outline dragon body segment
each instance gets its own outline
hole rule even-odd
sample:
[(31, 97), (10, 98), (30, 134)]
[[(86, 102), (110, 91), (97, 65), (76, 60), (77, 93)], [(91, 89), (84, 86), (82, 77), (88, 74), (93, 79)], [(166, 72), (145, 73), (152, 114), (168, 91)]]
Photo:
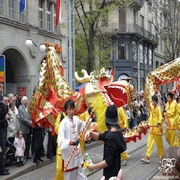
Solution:
[(145, 86), (145, 97), (148, 110), (150, 109), (151, 100), (151, 96), (155, 94), (158, 90), (158, 86), (161, 85), (170, 83), (174, 82), (178, 82), (180, 78), (180, 58), (178, 58), (174, 60), (169, 62), (149, 73), (146, 79)]

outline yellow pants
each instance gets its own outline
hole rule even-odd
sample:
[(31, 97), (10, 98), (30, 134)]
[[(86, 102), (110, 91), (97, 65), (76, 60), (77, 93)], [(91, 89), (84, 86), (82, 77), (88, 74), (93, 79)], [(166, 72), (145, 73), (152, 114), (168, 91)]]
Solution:
[(146, 149), (146, 155), (149, 159), (150, 157), (151, 156), (154, 145), (156, 143), (157, 148), (158, 152), (158, 155), (161, 160), (162, 158), (162, 157), (164, 150), (162, 139), (162, 136), (160, 135), (154, 135), (149, 133), (148, 138)]
[(180, 130), (178, 130), (178, 137), (176, 141), (175, 146), (180, 146)]
[(56, 157), (56, 175), (54, 179), (55, 180), (64, 180), (64, 174), (62, 170), (62, 155), (61, 150), (58, 146), (57, 148)]
[(127, 152), (125, 150), (122, 154), (121, 152), (121, 158), (122, 160), (126, 160), (129, 156)]
[(175, 146), (176, 132), (176, 130), (167, 130), (166, 128), (166, 140), (169, 144), (171, 147)]

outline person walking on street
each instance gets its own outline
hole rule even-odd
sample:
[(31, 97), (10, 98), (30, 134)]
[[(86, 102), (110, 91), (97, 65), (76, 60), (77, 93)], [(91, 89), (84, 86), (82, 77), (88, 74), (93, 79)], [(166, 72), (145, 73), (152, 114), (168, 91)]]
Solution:
[(6, 144), (7, 130), (8, 122), (7, 122), (9, 118), (9, 116), (7, 110), (6, 110), (4, 102), (8, 101), (8, 100), (7, 96), (3, 96), (2, 98), (2, 102), (0, 102), (0, 175), (6, 175), (10, 174), (7, 169), (5, 169), (4, 157), (6, 148)]
[(32, 159), (32, 158), (29, 154), (31, 143), (31, 123), (32, 123), (28, 110), (28, 98), (25, 96), (23, 96), (21, 100), (21, 104), (18, 109), (19, 115), (19, 119), (20, 129), (23, 133), (24, 138), (25, 142), (26, 148), (25, 152), (26, 160), (28, 159)]
[(178, 128), (178, 117), (179, 119), (178, 114), (179, 116), (177, 109), (177, 104), (173, 99), (173, 95), (170, 91), (167, 95), (167, 101), (168, 101), (166, 105), (166, 107), (164, 111), (165, 120), (166, 124), (166, 140), (169, 144), (171, 147), (175, 146), (176, 136), (176, 131)]
[(98, 169), (102, 169), (103, 167), (103, 176), (105, 176), (105, 180), (109, 180), (110, 177), (117, 176), (119, 171), (121, 168), (121, 161), (120, 154), (126, 150), (127, 149), (125, 140), (124, 139), (122, 132), (118, 124), (118, 118), (117, 107), (114, 105), (110, 105), (106, 110), (105, 121), (106, 119), (106, 125), (108, 129), (108, 131), (103, 132), (105, 133), (100, 134), (96, 132), (92, 132), (86, 133), (86, 137), (90, 135), (90, 137), (96, 140), (103, 140), (104, 142), (104, 148), (103, 157), (103, 161), (100, 162), (96, 164), (90, 163), (87, 168), (91, 171)]
[(158, 155), (161, 161), (163, 155), (164, 149), (162, 138), (162, 113), (161, 108), (158, 104), (158, 98), (155, 94), (153, 97), (152, 95), (152, 104), (153, 104), (151, 108), (150, 113), (148, 124), (150, 127), (150, 129), (148, 137), (146, 149), (146, 153), (145, 157), (141, 159), (142, 162), (149, 163), (150, 156), (151, 156), (154, 145), (156, 143), (157, 148), (158, 152)]

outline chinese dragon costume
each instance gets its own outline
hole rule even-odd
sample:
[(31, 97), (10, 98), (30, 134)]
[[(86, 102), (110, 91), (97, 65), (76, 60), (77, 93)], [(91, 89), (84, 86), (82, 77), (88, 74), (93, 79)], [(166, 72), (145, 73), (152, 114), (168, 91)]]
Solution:
[[(104, 116), (106, 109), (109, 105), (114, 104), (118, 107), (121, 107), (125, 105), (130, 105), (133, 99), (133, 87), (130, 83), (125, 80), (117, 81), (113, 81), (113, 76), (107, 72), (106, 72), (104, 68), (101, 69), (99, 74), (94, 73), (96, 72), (91, 72), (90, 75), (83, 69), (82, 72), (84, 76), (80, 78), (76, 71), (75, 76), (76, 80), (80, 83), (84, 83), (84, 86), (77, 92), (70, 88), (67, 82), (64, 77), (64, 70), (59, 59), (56, 51), (62, 49), (56, 45), (56, 47), (47, 47), (48, 50), (46, 58), (41, 65), (39, 83), (37, 88), (29, 104), (29, 112), (31, 116), (32, 120), (32, 127), (35, 121), (38, 125), (43, 125), (46, 127), (53, 126), (53, 132), (56, 133), (59, 125), (56, 121), (57, 118), (59, 122), (59, 117), (64, 111), (63, 107), (66, 100), (70, 98), (74, 100), (75, 104), (75, 112), (78, 116), (83, 113), (87, 110), (87, 107), (90, 107), (96, 116), (96, 126), (92, 127), (101, 133), (105, 131), (106, 127), (105, 123)], [(146, 133), (147, 130), (142, 123), (139, 127), (132, 131), (128, 131), (125, 136), (127, 142), (132, 141), (130, 140), (136, 141), (137, 138), (141, 139), (141, 133)], [(63, 175), (59, 172), (57, 179)], [(60, 148), (57, 153), (61, 154)], [(60, 165), (57, 167), (61, 169)]]

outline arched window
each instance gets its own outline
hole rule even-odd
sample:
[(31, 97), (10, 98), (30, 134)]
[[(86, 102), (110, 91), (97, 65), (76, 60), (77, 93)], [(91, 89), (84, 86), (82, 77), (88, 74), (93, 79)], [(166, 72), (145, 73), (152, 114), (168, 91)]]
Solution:
[(159, 61), (156, 61), (156, 68), (160, 67), (159, 66)]
[(118, 81), (126, 79), (129, 77), (127, 74), (122, 74), (118, 77)]

